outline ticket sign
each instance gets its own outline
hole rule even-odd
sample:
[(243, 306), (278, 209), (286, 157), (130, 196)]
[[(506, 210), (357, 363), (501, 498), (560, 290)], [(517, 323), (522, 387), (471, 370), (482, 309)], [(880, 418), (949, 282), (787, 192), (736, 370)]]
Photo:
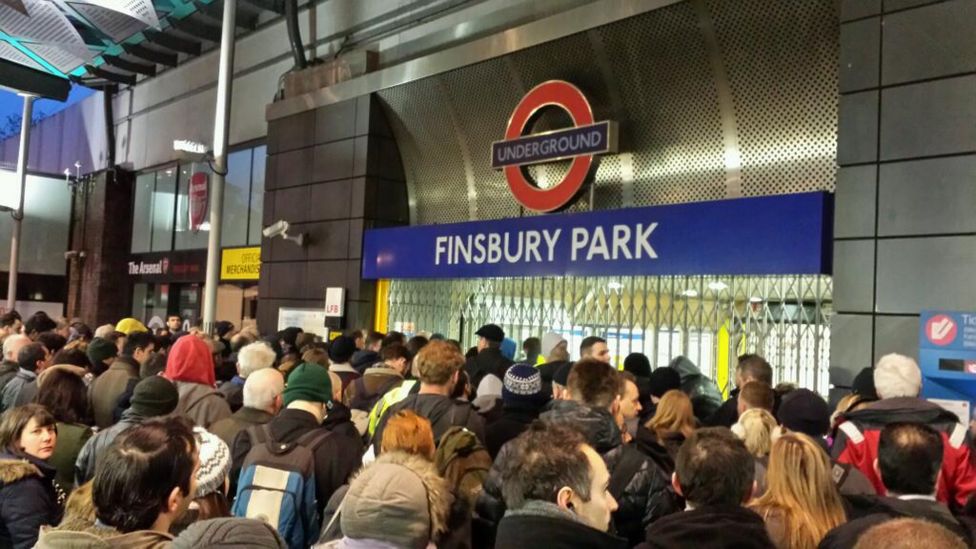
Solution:
[(245, 248), (230, 248), (222, 250), (221, 261), (221, 280), (258, 280), (260, 276), (260, 269), (261, 265), (260, 254), (260, 247), (249, 247)]
[[(920, 366), (924, 377), (922, 396), (933, 401), (951, 401), (957, 403), (956, 410), (971, 409), (976, 402), (976, 312), (936, 311), (923, 311), (920, 316), (919, 349)], [(967, 424), (969, 418), (959, 418)]]

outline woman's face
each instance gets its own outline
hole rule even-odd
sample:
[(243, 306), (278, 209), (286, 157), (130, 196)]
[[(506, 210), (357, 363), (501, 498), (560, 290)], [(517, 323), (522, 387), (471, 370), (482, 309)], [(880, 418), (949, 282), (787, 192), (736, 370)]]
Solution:
[(54, 452), (57, 438), (56, 426), (52, 424), (47, 426), (39, 426), (37, 420), (32, 418), (26, 426), (20, 436), (19, 445), (25, 453), (39, 459), (46, 460), (50, 458)]

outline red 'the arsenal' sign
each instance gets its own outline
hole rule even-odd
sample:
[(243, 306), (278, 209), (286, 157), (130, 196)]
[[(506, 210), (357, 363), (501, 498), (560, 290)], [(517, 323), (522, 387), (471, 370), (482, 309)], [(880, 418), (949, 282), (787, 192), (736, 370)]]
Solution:
[[(548, 81), (537, 86), (528, 92), (516, 107), (507, 126), (504, 140), (495, 142), (492, 147), (492, 168), (504, 170), (510, 189), (517, 201), (530, 210), (545, 212), (555, 211), (568, 205), (579, 192), (591, 170), (596, 156), (617, 151), (617, 127), (613, 121), (596, 122), (589, 102), (578, 88), (566, 81)], [(528, 165), (556, 161), (572, 159), (569, 169), (561, 181), (546, 189), (542, 189), (531, 180), (524, 167)], [(548, 106), (558, 107), (566, 111), (573, 121), (573, 127), (532, 135), (527, 135), (541, 111)]]
[(189, 210), (190, 228), (193, 232), (198, 232), (202, 223), (205, 221), (208, 203), (208, 174), (204, 172), (195, 172), (190, 176), (188, 191), (189, 198), (188, 203)]

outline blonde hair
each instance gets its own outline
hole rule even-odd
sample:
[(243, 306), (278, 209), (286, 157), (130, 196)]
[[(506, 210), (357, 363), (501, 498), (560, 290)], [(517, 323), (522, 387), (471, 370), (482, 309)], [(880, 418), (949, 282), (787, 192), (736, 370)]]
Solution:
[(777, 542), (778, 547), (789, 549), (812, 549), (817, 547), (828, 531), (846, 522), (846, 516), (840, 496), (833, 480), (830, 461), (826, 453), (809, 437), (800, 433), (789, 433), (778, 437), (771, 450), (767, 475), (767, 492), (750, 505), (765, 519), (773, 512), (782, 516), (785, 538)]
[(733, 426), (732, 430), (744, 443), (749, 452), (756, 457), (763, 457), (769, 454), (772, 444), (773, 431), (777, 426), (777, 422), (770, 412), (763, 409), (756, 408), (745, 411), (740, 417), (738, 423)]
[(670, 390), (663, 395), (657, 406), (654, 416), (647, 422), (646, 427), (655, 433), (659, 439), (668, 433), (680, 433), (686, 437), (690, 437), (696, 427), (692, 403), (689, 397), (683, 392), (679, 390)]

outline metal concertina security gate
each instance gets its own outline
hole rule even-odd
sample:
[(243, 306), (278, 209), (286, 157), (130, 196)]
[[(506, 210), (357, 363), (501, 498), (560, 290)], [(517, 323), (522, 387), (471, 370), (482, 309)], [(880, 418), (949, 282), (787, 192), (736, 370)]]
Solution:
[(581, 339), (594, 334), (607, 339), (615, 365), (621, 366), (628, 353), (641, 352), (648, 356), (653, 367), (666, 365), (675, 357), (685, 355), (726, 392), (734, 386), (733, 368), (737, 357), (744, 353), (761, 353), (774, 368), (774, 383), (793, 383), (826, 395), (829, 385), (830, 316), (832, 312), (832, 279), (823, 275), (798, 275), (790, 276), (682, 276), (489, 278), (448, 280), (394, 280), (390, 283), (388, 329), (411, 333), (428, 332), (459, 340), (465, 349), (475, 343), (474, 332), (485, 323), (498, 323), (519, 346), (517, 356), (522, 356), (521, 341), (553, 330), (566, 338), (575, 359)]

